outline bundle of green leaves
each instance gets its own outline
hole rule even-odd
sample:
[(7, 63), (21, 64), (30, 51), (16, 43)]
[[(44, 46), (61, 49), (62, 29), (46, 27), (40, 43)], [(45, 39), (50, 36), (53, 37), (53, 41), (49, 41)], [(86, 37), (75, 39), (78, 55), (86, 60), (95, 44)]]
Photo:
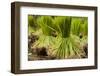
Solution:
[(55, 54), (57, 58), (62, 58), (60, 59), (65, 58), (73, 58), (71, 57), (78, 56), (76, 57), (81, 58), (81, 49), (82, 51), (81, 47), (82, 48), (80, 44), (80, 39), (75, 35), (71, 33), (71, 26), (72, 28), (71, 24), (72, 18), (71, 17), (67, 17), (61, 16), (63, 17), (55, 17), (54, 22), (55, 25), (57, 30), (56, 30), (58, 34), (58, 35), (56, 39), (55, 44), (56, 45), (52, 46), (54, 50), (53, 49), (53, 54)]
[(81, 41), (82, 46), (83, 45), (86, 44), (88, 40), (88, 35), (87, 37), (88, 33), (88, 18), (86, 17), (78, 17), (80, 18), (75, 17), (73, 18), (72, 19), (71, 25), (72, 29), (71, 27), (71, 33), (79, 37)]
[[(30, 22), (29, 26), (31, 25), (35, 25), (35, 23), (38, 27), (38, 29), (33, 33), (42, 32), (37, 35), (39, 35), (39, 39), (34, 43), (33, 48), (38, 47), (43, 47), (47, 48), (51, 55), (52, 55), (59, 59), (66, 58), (80, 58), (85, 55), (85, 54), (82, 47), (83, 47), (83, 46), (87, 41), (88, 30), (88, 26), (86, 25), (88, 25), (87, 18), (83, 17), (80, 17), (76, 18), (78, 17), (60, 16), (38, 16), (35, 20), (34, 18), (30, 16), (29, 19), (29, 24)], [(82, 38), (79, 37), (82, 35)]]
[(34, 32), (35, 32), (38, 28), (35, 16), (29, 15), (28, 18), (28, 31), (29, 33)]
[(37, 18), (37, 23), (40, 28), (42, 32), (39, 36), (39, 38), (37, 42), (35, 43), (33, 47), (46, 47), (46, 48), (50, 47), (51, 44), (52, 46), (54, 39), (52, 35), (53, 31), (54, 33), (54, 30), (51, 26), (53, 25), (52, 21), (53, 23), (52, 19), (53, 20), (51, 16), (41, 16)]

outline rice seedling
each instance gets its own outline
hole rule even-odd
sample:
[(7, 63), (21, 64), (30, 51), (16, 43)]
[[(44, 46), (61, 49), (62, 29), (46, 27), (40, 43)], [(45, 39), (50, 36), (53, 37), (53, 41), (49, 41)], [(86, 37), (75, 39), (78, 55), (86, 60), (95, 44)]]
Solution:
[(72, 34), (73, 34), (79, 37), (81, 42), (82, 46), (87, 43), (88, 35), (87, 37), (88, 33), (88, 25), (87, 27), (88, 23), (87, 21), (88, 21), (86, 17), (82, 18), (81, 17), (79, 18), (72, 18), (72, 22), (71, 26), (72, 26), (71, 30)]
[(36, 31), (38, 27), (37, 24), (35, 16), (29, 15), (28, 18), (28, 29), (29, 33), (34, 32)]
[(71, 23), (71, 17), (65, 17), (61, 16), (63, 17), (55, 17), (54, 21), (54, 25), (57, 26), (55, 28), (58, 33), (58, 35), (61, 35), (63, 37), (69, 37), (70, 33), (70, 31), (71, 25), (70, 27)]
[[(84, 47), (83, 49), (84, 44), (88, 43), (87, 42), (88, 28), (87, 23), (88, 25), (87, 18), (83, 17), (85, 18), (78, 17), (64, 16), (35, 16), (37, 17), (33, 16), (29, 16), (29, 23), (30, 21), (29, 27), (31, 26), (33, 31), (35, 32), (31, 31), (34, 35), (38, 36), (38, 39), (32, 44), (30, 45), (32, 45), (32, 49), (36, 49), (34, 51), (37, 49), (41, 50), (39, 53), (43, 52), (47, 53), (46, 56), (50, 56), (50, 58), (46, 57), (48, 59), (73, 59), (85, 57), (86, 53), (84, 51)], [(34, 21), (35, 19), (36, 29), (33, 28), (35, 28)], [(46, 51), (42, 51), (42, 50), (43, 47), (45, 50)], [(39, 51), (37, 50), (37, 52)]]
[(56, 39), (55, 45), (51, 47), (55, 48), (53, 50), (53, 54), (55, 54), (59, 60), (60, 57), (61, 59), (64, 58), (70, 58), (76, 55), (78, 58), (81, 58), (81, 54), (82, 48), (80, 45), (80, 41), (78, 37), (74, 35), (71, 34), (71, 21), (72, 21), (71, 17), (56, 17), (54, 21), (54, 23), (56, 27), (57, 30), (56, 30), (58, 34), (57, 38)]
[(54, 40), (52, 35), (52, 31), (53, 33), (54, 29), (50, 27), (52, 24), (52, 17), (50, 16), (41, 16), (37, 18), (37, 21), (38, 25), (40, 28), (42, 32), (39, 37), (38, 41), (35, 43), (33, 47), (47, 47), (45, 48), (49, 47), (50, 43), (51, 45), (53, 41)]
[(87, 20), (88, 22), (87, 18), (72, 18), (71, 27), (72, 27), (71, 30), (72, 34), (76, 35), (81, 38), (84, 37), (86, 37), (88, 33), (88, 25), (87, 27), (88, 23)]

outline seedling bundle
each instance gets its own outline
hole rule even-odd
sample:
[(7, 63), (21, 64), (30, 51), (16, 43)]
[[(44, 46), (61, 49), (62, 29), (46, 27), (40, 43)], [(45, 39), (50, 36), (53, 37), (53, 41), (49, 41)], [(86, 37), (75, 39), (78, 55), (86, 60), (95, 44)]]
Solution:
[[(87, 51), (88, 42), (87, 44), (88, 36), (88, 18), (86, 17), (81, 17), (65, 16), (45, 16), (33, 15), (29, 15), (28, 18), (28, 35), (29, 33), (28, 42), (29, 40), (28, 44), (29, 60), (38, 60), (55, 59), (68, 59), (85, 58), (89, 57), (87, 56), (88, 50)], [(44, 59), (41, 59), (42, 58)]]

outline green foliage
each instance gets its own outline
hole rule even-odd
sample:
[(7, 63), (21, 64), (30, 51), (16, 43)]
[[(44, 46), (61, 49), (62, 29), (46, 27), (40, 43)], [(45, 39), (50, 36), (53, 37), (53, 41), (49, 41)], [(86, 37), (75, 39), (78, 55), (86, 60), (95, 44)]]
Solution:
[(85, 46), (83, 45), (87, 44), (88, 40), (88, 35), (87, 37), (88, 33), (88, 18), (86, 17), (82, 17), (76, 18), (78, 17), (74, 17), (72, 18), (71, 27), (72, 27), (71, 30), (72, 34), (73, 34), (79, 37), (81, 36), (80, 40), (79, 38), (81, 45)]
[[(81, 53), (80, 55), (81, 51), (80, 52), (81, 49), (80, 42), (78, 37), (74, 35), (70, 35), (70, 37), (66, 38), (61, 38), (61, 40), (59, 40), (55, 46), (57, 47), (54, 48), (56, 48), (53, 53), (55, 54), (58, 59), (67, 58), (73, 58), (71, 57), (75, 56), (79, 58), (81, 58)], [(59, 45), (57, 45), (57, 44), (58, 44)]]
[(72, 28), (71, 29), (72, 33), (78, 36), (81, 34), (83, 35), (87, 35), (88, 31), (88, 25), (87, 27), (88, 23), (87, 20), (88, 22), (87, 18), (72, 18), (72, 23), (71, 24)]
[[(33, 47), (44, 47), (48, 48), (48, 52), (49, 51), (51, 50), (51, 54), (56, 56), (58, 59), (67, 58), (73, 58), (75, 56), (79, 58), (81, 58), (82, 55), (86, 55), (85, 54), (81, 52), (83, 52), (82, 46), (87, 42), (88, 28), (88, 19), (85, 17), (73, 17), (69, 16), (71, 17), (65, 16), (36, 16), (38, 17), (33, 16), (29, 16), (28, 18), (29, 22), (28, 27), (29, 25), (29, 31), (32, 30), (34, 30), (34, 33), (41, 31), (43, 33), (39, 33), (39, 39), (34, 43)], [(82, 39), (80, 39), (80, 34), (82, 34)], [(33, 29), (36, 27), (38, 27), (38, 29), (36, 30)], [(58, 35), (54, 37), (53, 34), (54, 34)]]
[(77, 35), (78, 36), (79, 36), (83, 29), (82, 28), (82, 24), (81, 26), (82, 20), (79, 18), (72, 18), (72, 28), (71, 29), (73, 34)]
[(42, 34), (39, 35), (39, 39), (34, 45), (34, 47), (46, 47), (50, 46), (51, 43), (52, 45), (54, 38), (53, 40), (52, 33), (53, 31), (54, 33), (54, 30), (51, 26), (53, 25), (52, 21), (53, 23), (52, 18), (51, 16), (41, 16), (37, 18), (37, 23), (41, 30), (42, 30)]
[(71, 17), (67, 17), (61, 16), (63, 17), (55, 17), (54, 21), (54, 25), (55, 25), (59, 34), (63, 37), (69, 37), (70, 33), (71, 23)]
[(36, 31), (37, 27), (37, 23), (35, 17), (31, 15), (29, 15), (28, 18), (28, 24), (29, 28), (28, 26), (29, 33), (34, 32)]
[(83, 32), (86, 37), (88, 34), (88, 18), (84, 18), (83, 28)]
[[(81, 58), (81, 54), (80, 56), (81, 51), (80, 51), (82, 47), (81, 48), (80, 41), (79, 37), (76, 36), (71, 34), (71, 20), (72, 22), (71, 17), (55, 17), (54, 22), (55, 25), (57, 29), (58, 34), (59, 32), (59, 37), (58, 35), (54, 46), (53, 47), (54, 50), (52, 51), (54, 51), (53, 54), (55, 53), (55, 54), (57, 58), (62, 58), (60, 59), (65, 58), (69, 58), (74, 56), (75, 55), (80, 58)], [(77, 23), (77, 24), (74, 25), (76, 26), (80, 26), (80, 24), (78, 24), (78, 22), (80, 22), (78, 19)], [(75, 32), (79, 29), (76, 29), (72, 32)]]
[(41, 27), (43, 34), (44, 34), (48, 36), (50, 36), (52, 34), (53, 28), (52, 30), (51, 25), (53, 25), (52, 21), (52, 17), (50, 16), (40, 16), (37, 20), (38, 25)]

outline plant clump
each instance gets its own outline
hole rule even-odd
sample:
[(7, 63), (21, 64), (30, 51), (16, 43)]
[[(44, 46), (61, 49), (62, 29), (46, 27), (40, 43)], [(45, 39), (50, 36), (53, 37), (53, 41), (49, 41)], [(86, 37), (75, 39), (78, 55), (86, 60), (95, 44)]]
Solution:
[[(29, 30), (29, 35), (33, 37), (30, 38), (28, 38), (30, 42), (28, 42), (28, 46), (31, 53), (30, 57), (29, 55), (29, 60), (42, 60), (40, 59), (44, 60), (47, 59), (45, 60), (54, 59), (74, 59), (87, 58), (88, 56), (88, 42), (87, 44), (88, 38), (88, 21), (87, 17), (80, 17), (64, 16), (33, 16), (32, 15), (28, 17), (28, 24), (29, 22), (28, 27), (30, 31), (30, 26), (32, 30), (31, 33)], [(33, 33), (33, 36), (32, 35)]]

